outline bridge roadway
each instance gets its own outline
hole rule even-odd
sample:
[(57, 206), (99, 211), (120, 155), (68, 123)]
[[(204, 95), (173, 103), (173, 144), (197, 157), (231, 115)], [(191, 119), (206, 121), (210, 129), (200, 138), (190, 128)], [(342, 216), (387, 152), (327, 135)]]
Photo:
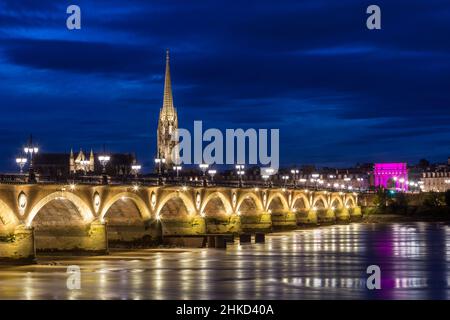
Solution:
[(294, 228), (300, 225), (346, 222), (361, 217), (361, 210), (358, 204), (358, 194), (351, 192), (323, 191), (275, 187), (251, 187), (211, 186), (207, 187), (174, 185), (168, 186), (98, 185), (78, 184), (10, 184), (0, 184), (0, 260), (34, 260), (36, 252), (61, 251), (79, 251), (102, 254), (108, 252), (108, 244), (136, 243), (149, 245), (158, 243), (166, 237), (249, 232), (269, 232), (275, 229)]

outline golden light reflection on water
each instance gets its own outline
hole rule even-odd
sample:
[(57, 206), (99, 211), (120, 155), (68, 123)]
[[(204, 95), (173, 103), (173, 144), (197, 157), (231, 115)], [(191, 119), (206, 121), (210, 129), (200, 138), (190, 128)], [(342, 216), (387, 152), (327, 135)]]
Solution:
[[(422, 224), (363, 225), (357, 224), (332, 226), (311, 230), (300, 230), (270, 235), (264, 244), (233, 244), (226, 250), (214, 249), (156, 250), (139, 250), (127, 252), (114, 252), (108, 257), (42, 257), (38, 266), (9, 267), (0, 269), (0, 298), (19, 299), (188, 299), (299, 299), (303, 298), (322, 299), (366, 298), (370, 296), (366, 287), (366, 267), (371, 264), (379, 264), (382, 272), (383, 294), (378, 298), (450, 298), (449, 260), (450, 244), (450, 228), (444, 225)], [(67, 278), (65, 267), (72, 264), (80, 265), (82, 270), (82, 291), (68, 291), (65, 284)]]

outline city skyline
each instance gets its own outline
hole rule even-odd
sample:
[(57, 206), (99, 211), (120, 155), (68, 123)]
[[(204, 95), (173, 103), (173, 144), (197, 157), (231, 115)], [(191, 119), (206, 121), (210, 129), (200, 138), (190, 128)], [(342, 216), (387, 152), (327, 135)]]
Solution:
[[(434, 162), (445, 162), (448, 156), (449, 130), (448, 56), (450, 49), (444, 39), (449, 30), (447, 19), (450, 5), (434, 1), (425, 4), (413, 1), (408, 8), (383, 1), (383, 29), (374, 34), (365, 28), (365, 6), (353, 1), (336, 4), (318, 1), (274, 7), (265, 2), (235, 6), (219, 2), (213, 4), (197, 3), (186, 5), (178, 1), (134, 5), (133, 1), (126, 5), (115, 2), (90, 4), (85, 1), (78, 1), (83, 13), (82, 30), (70, 31), (65, 28), (65, 5), (50, 0), (39, 3), (5, 1), (2, 5), (0, 59), (2, 80), (0, 87), (3, 115), (1, 119), (3, 156), (0, 162), (0, 170), (16, 171), (14, 160), (30, 133), (34, 134), (43, 152), (68, 152), (73, 147), (100, 150), (105, 143), (111, 152), (135, 152), (144, 166), (151, 167), (156, 147), (156, 130), (163, 92), (165, 48), (171, 48), (174, 103), (178, 107), (180, 127), (191, 129), (194, 120), (203, 120), (206, 127), (221, 128), (280, 128), (280, 165), (315, 164), (319, 166), (349, 166), (359, 162), (416, 162), (423, 157)], [(325, 22), (326, 32), (319, 32)], [(298, 27), (293, 30), (285, 25)]]

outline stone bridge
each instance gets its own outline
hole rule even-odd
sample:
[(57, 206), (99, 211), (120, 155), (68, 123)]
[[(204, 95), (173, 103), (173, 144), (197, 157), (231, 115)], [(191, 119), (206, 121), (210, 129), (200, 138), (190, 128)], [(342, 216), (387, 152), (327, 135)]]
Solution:
[(269, 232), (274, 229), (293, 228), (299, 225), (324, 223), (345, 222), (361, 216), (357, 194), (351, 193), (274, 188), (189, 187), (185, 186), (120, 186), (43, 184), (27, 185), (0, 184), (0, 259), (34, 259), (36, 252), (60, 251), (79, 251), (97, 253), (105, 253), (108, 249), (108, 243), (137, 243), (146, 244), (157, 243), (165, 237), (250, 232)]

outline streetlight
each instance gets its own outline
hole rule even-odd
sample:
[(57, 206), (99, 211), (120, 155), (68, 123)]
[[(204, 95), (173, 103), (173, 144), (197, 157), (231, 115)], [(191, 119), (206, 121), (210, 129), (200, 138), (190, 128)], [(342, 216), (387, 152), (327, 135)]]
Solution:
[(299, 170), (297, 169), (293, 169), (290, 171), (293, 176), (294, 186), (295, 187), (296, 187), (297, 181), (297, 175), (299, 174)]
[(205, 175), (207, 170), (209, 167), (209, 165), (207, 164), (200, 164), (199, 167), (203, 174), (204, 175)]
[(18, 158), (17, 157), (16, 162), (19, 166), (20, 168), (20, 173), (23, 174), (23, 170), (27, 162), (27, 159), (25, 158)]
[(163, 183), (162, 184), (161, 170), (162, 172), (161, 168), (162, 164), (164, 164), (166, 163), (166, 159), (164, 158), (157, 158), (156, 157), (155, 162), (158, 166), (158, 185), (162, 185)]
[(179, 171), (183, 170), (182, 169), (182, 166), (178, 165), (177, 166), (173, 166), (173, 170), (176, 171), (176, 177), (178, 180), (179, 176)]
[(282, 176), (282, 178), (284, 181), (284, 187), (286, 187), (287, 181), (289, 178), (289, 176), (285, 175), (287, 176)]
[(107, 165), (111, 159), (111, 157), (107, 155), (100, 155), (98, 158), (101, 164), (103, 169), (102, 170), (103, 175), (102, 179), (102, 183), (105, 185), (109, 184), (108, 183), (108, 178), (106, 174), (106, 167)]
[(158, 174), (161, 174), (162, 169), (162, 165), (166, 163), (166, 159), (164, 158), (157, 158), (156, 157), (155, 162), (158, 166)]
[(206, 176), (206, 172), (209, 167), (209, 165), (207, 164), (199, 164), (199, 167), (203, 174), (203, 186), (206, 187), (207, 185)]
[(269, 175), (262, 175), (262, 179), (264, 180), (265, 184), (266, 186), (267, 184), (267, 182), (270, 177)]
[(138, 178), (139, 172), (141, 171), (142, 167), (141, 165), (137, 164), (133, 164), (131, 167), (132, 171), (136, 178)]
[(245, 170), (244, 172), (245, 166), (243, 165), (236, 165), (237, 174), (239, 179), (238, 187), (242, 187), (243, 185), (243, 177), (245, 174)]
[(29, 175), (28, 182), (31, 183), (36, 183), (36, 175), (35, 177), (33, 158), (39, 151), (39, 149), (35, 146), (33, 145), (32, 136), (30, 136), (29, 144), (24, 149), (24, 153), (28, 156), (30, 160), (29, 171)]
[[(265, 168), (261, 170), (262, 174), (262, 177), (265, 182), (266, 184), (267, 182), (270, 178), (270, 176), (274, 174), (274, 169), (272, 168)], [(271, 187), (271, 183), (269, 181), (269, 187)]]
[(217, 172), (216, 170), (209, 170), (208, 173), (211, 177), (211, 182), (213, 182), (214, 176)]

